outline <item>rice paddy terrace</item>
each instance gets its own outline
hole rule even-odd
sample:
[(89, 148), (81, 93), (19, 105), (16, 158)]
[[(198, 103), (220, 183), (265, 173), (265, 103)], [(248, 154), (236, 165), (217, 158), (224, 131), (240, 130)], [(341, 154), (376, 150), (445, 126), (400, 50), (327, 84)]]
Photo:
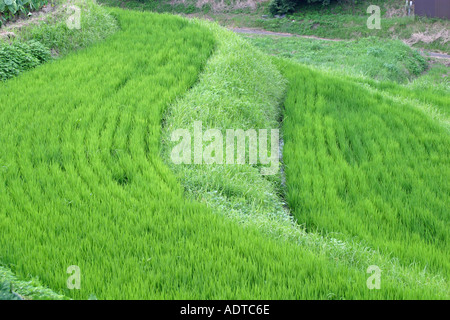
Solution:
[[(450, 141), (447, 128), (410, 103), (397, 108), (389, 97), (370, 90), (351, 80), (330, 78), (296, 64), (270, 59), (234, 34), (205, 22), (191, 21), (176, 16), (113, 10), (121, 30), (103, 42), (27, 72), (0, 85), (0, 262), (21, 278), (38, 277), (43, 284), (69, 298), (86, 299), (92, 294), (101, 299), (448, 299), (449, 247)], [(185, 115), (191, 115), (213, 127), (267, 125), (282, 125), (285, 140), (286, 200), (295, 220), (251, 215), (253, 208), (273, 209), (266, 199), (280, 199), (278, 183), (258, 176), (252, 168), (225, 171), (219, 169), (209, 177), (207, 168), (184, 167), (176, 171), (164, 160), (165, 128), (183, 123)], [(238, 195), (252, 210), (235, 220), (218, 212), (221, 206), (215, 206), (207, 196), (215, 190), (225, 198)], [(378, 264), (384, 271), (381, 290), (369, 290), (366, 285), (368, 265)], [(72, 265), (80, 266), (82, 279), (81, 290), (68, 290), (66, 269)], [(287, 91), (283, 125), (276, 123), (282, 110), (275, 110)], [(253, 100), (260, 111), (245, 112)], [(196, 197), (187, 196), (189, 186), (195, 189)], [(234, 110), (227, 102), (237, 103), (246, 100)], [(271, 83), (277, 83), (274, 89), (262, 91)], [(215, 178), (206, 188), (205, 179)], [(231, 187), (231, 182), (248, 188)], [(450, 101), (442, 96), (442, 106)], [(274, 230), (290, 233), (275, 235)]]

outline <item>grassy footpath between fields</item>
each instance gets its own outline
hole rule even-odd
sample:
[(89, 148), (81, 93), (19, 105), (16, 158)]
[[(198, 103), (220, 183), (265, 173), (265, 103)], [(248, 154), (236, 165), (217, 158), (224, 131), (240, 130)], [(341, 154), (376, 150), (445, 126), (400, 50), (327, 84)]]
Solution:
[[(161, 122), (168, 106), (193, 85), (216, 44), (217, 51), (210, 60), (197, 86), (205, 86), (208, 71), (227, 72), (254, 76), (253, 66), (262, 73), (258, 79), (217, 78), (209, 91), (210, 105), (205, 90), (205, 106), (212, 106), (229, 96), (223, 103), (242, 101), (235, 97), (261, 94), (269, 109), (257, 110), (239, 123), (249, 125), (254, 115), (263, 124), (274, 124), (273, 115), (264, 111), (275, 109), (282, 95), (283, 80), (267, 59), (267, 70), (255, 60), (242, 61), (256, 52), (241, 56), (231, 54), (250, 47), (237, 36), (202, 22), (194, 23), (177, 17), (115, 10), (122, 29), (104, 42), (55, 62), (44, 65), (0, 85), (0, 99), (8, 102), (1, 107), (0, 158), (0, 259), (22, 279), (29, 275), (38, 276), (41, 282), (57, 292), (76, 299), (85, 299), (93, 294), (100, 299), (130, 298), (177, 299), (312, 299), (447, 298), (448, 294), (439, 279), (430, 278), (428, 274), (416, 274), (363, 247), (354, 251), (358, 245), (306, 235), (274, 214), (256, 221), (241, 214), (241, 203), (236, 208), (240, 223), (215, 213), (221, 206), (207, 206), (185, 197), (182, 187), (161, 158)], [(366, 286), (368, 264), (377, 264), (386, 269), (381, 290), (370, 291)], [(81, 268), (81, 290), (69, 291), (66, 286), (68, 275), (65, 270), (73, 264)], [(256, 82), (266, 83), (277, 78), (280, 86), (273, 89), (262, 88)], [(252, 171), (257, 183), (262, 181), (256, 168), (241, 168), (246, 173)], [(271, 231), (263, 225), (274, 228), (279, 239), (265, 235)], [(204, 93), (194, 87), (187, 95)], [(228, 209), (228, 200), (217, 199)], [(209, 109), (211, 121), (218, 118)], [(187, 96), (173, 105), (190, 100)], [(259, 106), (264, 106), (263, 101), (255, 99)], [(231, 105), (228, 111), (236, 115)], [(238, 110), (245, 112), (245, 104)], [(223, 118), (229, 115), (223, 109)]]
[[(307, 230), (331, 233), (340, 239), (357, 238), (373, 248), (379, 248), (381, 253), (397, 257), (402, 265), (413, 265), (448, 278), (450, 269), (449, 260), (449, 224), (447, 203), (450, 190), (450, 152), (450, 140), (448, 131), (407, 100), (400, 103), (387, 97), (381, 92), (372, 92), (352, 82), (335, 77), (327, 76), (291, 62), (284, 62), (279, 65), (290, 81), (290, 89), (285, 102), (286, 111), (284, 124), (285, 142), (284, 156), (286, 167), (288, 203), (299, 223), (304, 223)], [(391, 91), (402, 91), (401, 87), (391, 87)]]

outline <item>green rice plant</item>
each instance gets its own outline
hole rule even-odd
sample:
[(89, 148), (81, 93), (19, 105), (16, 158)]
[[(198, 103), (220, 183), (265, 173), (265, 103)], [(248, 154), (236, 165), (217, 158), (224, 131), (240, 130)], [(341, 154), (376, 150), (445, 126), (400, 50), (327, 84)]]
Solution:
[(450, 87), (449, 82), (446, 76), (442, 82), (442, 73), (448, 70), (444, 65), (438, 73), (441, 82), (437, 82), (435, 78), (431, 80), (424, 76), (417, 79), (405, 86), (400, 85), (392, 82), (380, 82), (365, 78), (349, 77), (348, 80), (358, 83), (371, 90), (376, 90), (382, 94), (391, 96), (391, 98), (401, 98), (410, 101), (411, 106), (425, 105), (425, 108), (430, 109), (430, 113), (435, 114), (440, 114), (447, 123), (450, 119)]
[[(384, 255), (397, 257), (402, 265), (415, 265), (441, 275), (448, 281), (449, 271), (449, 216), (448, 203), (450, 192), (450, 145), (449, 132), (409, 101), (399, 101), (380, 92), (373, 92), (367, 88), (346, 79), (324, 75), (300, 65), (285, 61), (279, 63), (284, 73), (290, 81), (290, 88), (285, 103), (286, 109), (284, 127), (285, 141), (284, 158), (286, 166), (287, 190), (287, 200), (297, 220), (306, 226), (307, 230), (330, 234), (339, 239), (353, 238), (379, 250)], [(401, 92), (402, 87), (391, 85), (390, 91)]]

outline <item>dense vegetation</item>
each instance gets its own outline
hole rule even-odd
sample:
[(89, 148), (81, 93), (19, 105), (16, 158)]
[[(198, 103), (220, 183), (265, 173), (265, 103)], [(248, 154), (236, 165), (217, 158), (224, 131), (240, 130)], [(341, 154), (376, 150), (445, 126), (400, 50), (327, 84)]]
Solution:
[[(213, 212), (204, 204), (185, 198), (182, 187), (160, 158), (161, 120), (168, 106), (194, 83), (213, 49), (217, 46), (217, 54), (208, 62), (197, 88), (214, 87), (203, 111), (212, 114), (215, 99), (226, 98), (229, 103), (240, 103), (238, 97), (257, 97), (260, 89), (251, 72), (260, 72), (261, 87), (266, 81), (278, 79), (279, 85), (260, 96), (274, 109), (285, 85), (277, 72), (266, 58), (256, 51), (240, 57), (232, 54), (239, 48), (253, 50), (236, 36), (212, 27), (171, 16), (115, 11), (122, 29), (103, 43), (5, 82), (0, 88), (1, 110), (0, 194), (2, 206), (0, 210), (0, 257), (18, 276), (37, 275), (46, 285), (73, 298), (86, 298), (93, 294), (100, 298), (359, 298), (444, 298), (447, 294), (440, 281), (420, 280), (420, 275), (399, 265), (400, 275), (393, 272), (387, 262), (382, 291), (371, 291), (366, 288), (367, 263), (383, 263), (382, 258), (366, 249), (352, 250), (356, 246), (305, 234), (292, 224), (290, 234), (274, 238), (261, 227), (265, 220), (231, 219), (212, 213), (220, 207), (212, 205)], [(247, 124), (254, 114), (246, 114), (244, 104), (233, 111), (222, 109), (222, 113), (212, 117), (206, 116), (211, 125), (224, 118), (227, 125)], [(66, 290), (67, 266), (80, 265), (83, 280), (81, 290)], [(177, 103), (193, 115), (192, 104), (200, 95), (195, 87), (189, 97)], [(261, 124), (274, 124), (274, 116), (260, 111)], [(231, 115), (239, 115), (240, 122), (233, 123)], [(237, 78), (248, 70), (247, 80)], [(172, 117), (177, 114), (178, 106), (171, 108)], [(221, 76), (226, 74), (232, 76), (227, 82)], [(236, 188), (239, 182), (227, 185)]]
[(313, 3), (319, 3), (322, 5), (328, 5), (330, 4), (330, 0), (270, 0), (269, 10), (272, 15), (281, 14), (292, 13), (296, 8), (299, 4), (304, 3), (310, 4)]
[(24, 14), (34, 10), (40, 9), (44, 5), (49, 2), (46, 0), (0, 0), (0, 27), (7, 21), (15, 17), (19, 14)]
[[(180, 19), (128, 13), (122, 16), (121, 22), (123, 29), (113, 40), (67, 59), (43, 66), (38, 70), (6, 83), (0, 89), (2, 100), (2, 122), (5, 126), (1, 140), (3, 148), (0, 157), (2, 165), (1, 194), (2, 198), (1, 230), (1, 261), (17, 263), (17, 272), (22, 275), (38, 274), (52, 287), (60, 289), (65, 285), (65, 269), (70, 265), (79, 263), (86, 271), (85, 278), (86, 291), (99, 292), (104, 297), (112, 297), (124, 288), (112, 287), (109, 292), (101, 283), (104, 276), (112, 273), (104, 271), (119, 268), (127, 273), (139, 266), (144, 268), (141, 254), (150, 256), (148, 243), (160, 234), (148, 233), (159, 220), (149, 220), (152, 215), (164, 219), (166, 212), (196, 212), (195, 205), (184, 202), (178, 189), (152, 154), (158, 154), (160, 115), (164, 107), (194, 81), (199, 69), (211, 50), (213, 44), (210, 35)], [(123, 230), (124, 225), (139, 220), (148, 222)], [(122, 244), (110, 241), (120, 229)], [(120, 256), (136, 245), (134, 253), (123, 260)], [(162, 200), (159, 206), (151, 201), (152, 195)], [(22, 150), (20, 158), (15, 158), (14, 150)], [(140, 161), (142, 165), (134, 166), (131, 157)], [(117, 253), (108, 255), (108, 247)], [(93, 253), (94, 262), (85, 250)], [(136, 123), (130, 133), (130, 123)], [(164, 41), (172, 36), (173, 42)], [(153, 88), (150, 95), (147, 87)], [(10, 119), (11, 111), (15, 120)], [(123, 266), (132, 263), (127, 269)], [(122, 202), (128, 198), (130, 203)]]
[[(375, 38), (338, 42), (291, 38), (240, 37), (210, 22), (183, 19), (175, 16), (115, 10), (108, 12), (89, 2), (83, 2), (82, 30), (68, 30), (62, 14), (47, 18), (42, 24), (21, 29), (15, 41), (0, 43), (0, 92), (0, 231), (0, 299), (147, 299), (449, 299), (449, 260), (450, 130), (450, 91), (447, 79), (439, 72), (415, 78), (428, 67), (423, 57), (398, 41), (384, 42)], [(262, 176), (261, 165), (175, 165), (169, 157), (174, 144), (169, 136), (176, 129), (192, 129), (193, 121), (202, 121), (203, 128), (226, 129), (282, 129), (283, 144), (283, 169), (274, 176)], [(382, 290), (368, 290), (366, 283), (370, 264), (382, 268)], [(73, 264), (81, 267), (81, 290), (67, 290), (67, 268)], [(66, 57), (33, 69), (50, 58), (50, 52)], [(267, 56), (251, 44), (269, 53), (291, 59)]]
[(20, 42), (16, 42), (11, 45), (0, 42), (0, 80), (5, 80), (17, 75), (22, 72), (33, 68), (47, 61), (51, 58), (50, 50), (37, 41), (31, 39), (31, 41), (22, 43)]

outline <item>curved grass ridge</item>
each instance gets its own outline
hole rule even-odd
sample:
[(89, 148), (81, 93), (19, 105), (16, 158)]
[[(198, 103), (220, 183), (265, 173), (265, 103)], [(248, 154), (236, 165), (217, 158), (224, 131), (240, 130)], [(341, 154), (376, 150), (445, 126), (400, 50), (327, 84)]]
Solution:
[[(378, 265), (383, 271), (383, 276), (390, 278), (397, 286), (425, 292), (430, 289), (442, 298), (448, 297), (449, 293), (445, 279), (440, 276), (428, 273), (422, 267), (415, 265), (403, 266), (395, 257), (385, 256), (354, 239), (338, 240), (330, 236), (324, 236), (314, 233), (308, 233), (294, 221), (280, 196), (280, 175), (269, 180), (260, 175), (257, 167), (247, 165), (241, 166), (219, 165), (174, 165), (170, 159), (170, 151), (174, 144), (170, 140), (170, 133), (179, 128), (192, 129), (192, 121), (203, 121), (205, 131), (208, 128), (243, 128), (278, 128), (280, 98), (286, 88), (285, 83), (269, 58), (251, 46), (243, 39), (210, 23), (198, 21), (198, 23), (212, 30), (218, 43), (216, 53), (209, 61), (196, 86), (184, 97), (170, 108), (166, 118), (163, 136), (163, 157), (182, 183), (188, 195), (205, 203), (217, 213), (228, 217), (246, 227), (257, 227), (262, 233), (279, 240), (299, 246), (299, 250), (311, 252), (317, 257), (336, 262), (360, 273), (364, 273), (369, 265)], [(260, 84), (264, 89), (266, 84), (276, 91), (255, 90)], [(250, 109), (244, 112), (239, 108), (243, 105)], [(345, 297), (354, 298), (351, 292), (346, 292)], [(235, 109), (231, 103), (240, 101)], [(269, 118), (259, 117), (268, 114)]]
[[(196, 194), (200, 194), (205, 201), (221, 201), (222, 196), (233, 202), (234, 207), (243, 207), (247, 210), (259, 212), (264, 216), (276, 213), (284, 217), (283, 202), (279, 201), (277, 185), (271, 181), (262, 177), (258, 166), (238, 165), (174, 165), (170, 159), (170, 152), (176, 143), (170, 142), (170, 134), (177, 129), (188, 129), (193, 132), (193, 121), (201, 121), (204, 130), (211, 128), (218, 129), (223, 132), (227, 129), (275, 129), (280, 127), (278, 121), (281, 115), (280, 105), (286, 89), (286, 82), (277, 69), (271, 62), (269, 57), (256, 50), (243, 39), (214, 24), (195, 19), (197, 24), (210, 30), (215, 36), (217, 44), (216, 52), (209, 60), (197, 84), (181, 99), (169, 109), (165, 119), (163, 138), (163, 156), (168, 164), (176, 173), (187, 190)], [(281, 181), (278, 174), (270, 180)]]

